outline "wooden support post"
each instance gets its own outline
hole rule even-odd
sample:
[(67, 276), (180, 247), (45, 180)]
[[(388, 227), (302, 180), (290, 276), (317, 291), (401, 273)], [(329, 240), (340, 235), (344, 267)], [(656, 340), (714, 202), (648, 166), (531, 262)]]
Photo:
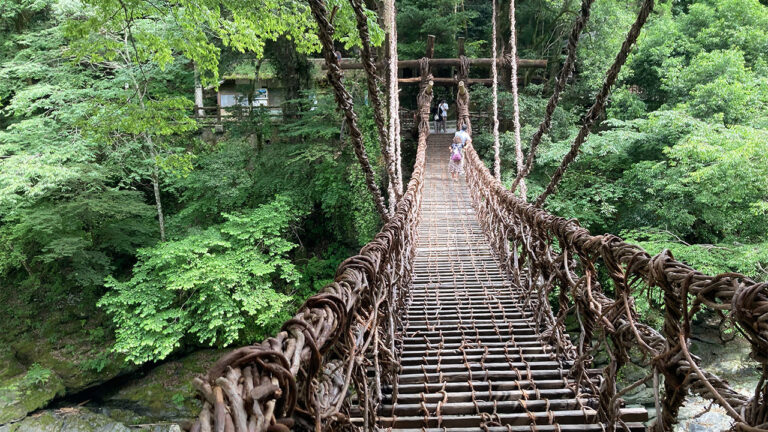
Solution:
[(471, 121), (469, 115), (469, 94), (466, 83), (463, 81), (458, 82), (458, 93), (456, 102), (457, 106), (457, 131), (463, 125), (467, 125), (467, 131), (471, 136), (472, 131), (471, 126)]
[(434, 56), (435, 35), (428, 35), (426, 49), (425, 57), (432, 59)]
[[(505, 87), (509, 91), (511, 91), (511, 68), (503, 66), (500, 69), (500, 81)], [(505, 42), (501, 55), (502, 59), (506, 58), (510, 56), (511, 48), (509, 44)], [(518, 69), (521, 67), (518, 61)], [(520, 80), (517, 81), (520, 82)]]

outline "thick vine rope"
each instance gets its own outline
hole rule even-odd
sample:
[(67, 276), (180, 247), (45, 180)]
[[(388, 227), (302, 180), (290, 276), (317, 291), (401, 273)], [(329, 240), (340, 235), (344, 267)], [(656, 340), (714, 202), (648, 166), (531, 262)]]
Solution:
[(344, 114), (348, 124), (355, 154), (364, 174), (366, 185), (374, 200), (375, 205), (383, 221), (387, 221), (390, 217), (381, 193), (376, 183), (376, 179), (364, 146), (362, 134), (357, 123), (357, 117), (353, 107), (352, 97), (342, 83), (342, 72), (338, 59), (334, 53), (334, 44), (332, 38), (334, 29), (328, 18), (324, 0), (310, 0), (310, 7), (319, 29), (318, 35), (323, 48), (323, 52), (328, 70), (328, 78), (333, 90), (338, 105)]
[(384, 160), (388, 176), (390, 211), (392, 211), (402, 192), (402, 186), (396, 187), (397, 170), (395, 164), (395, 155), (390, 150), (388, 132), (385, 121), (382, 100), (379, 85), (380, 81), (372, 55), (370, 38), (367, 20), (368, 20), (362, 0), (348, 0), (355, 13), (357, 26), (361, 41), (361, 59), (366, 75), (367, 87), (377, 129), (382, 156)]
[(535, 158), (535, 154), (544, 134), (548, 132), (550, 128), (553, 114), (558, 104), (561, 93), (565, 86), (567, 80), (573, 71), (579, 38), (581, 33), (589, 18), (591, 5), (595, 0), (582, 0), (580, 13), (573, 26), (568, 40), (566, 57), (557, 79), (551, 96), (547, 104), (544, 117), (532, 138), (529, 147), (529, 151), (523, 169), (518, 171), (516, 178), (510, 188), (514, 192), (519, 184), (521, 184), (531, 171)]
[(499, 131), (498, 108), (498, 78), (497, 65), (495, 60), (497, 55), (496, 29), (497, 31), (496, 19), (497, 11), (496, 0), (492, 0), (492, 59), (495, 59), (491, 63), (492, 87), (492, 103), (493, 123), (492, 127), (494, 156), (494, 175), (497, 179), (501, 179), (500, 152)]
[[(509, 12), (510, 26), (510, 54), (511, 60), (510, 64), (511, 76), (511, 86), (513, 97), (513, 121), (516, 162), (518, 176), (523, 170), (523, 153), (521, 141), (519, 106), (518, 93), (517, 50), (516, 28), (515, 7), (515, 0), (510, 0), (510, 8)], [(525, 201), (527, 196), (527, 188), (524, 179), (520, 179), (520, 195)]]
[(400, 106), (399, 101), (398, 64), (396, 11), (395, 0), (384, 0), (385, 19), (389, 36), (388, 41), (389, 71), (389, 126), (390, 152), (394, 156), (396, 173), (395, 180), (395, 188), (401, 196), (403, 192), (401, 144), (399, 113)]
[(613, 63), (607, 72), (601, 89), (597, 95), (594, 103), (585, 116), (582, 126), (570, 149), (553, 175), (548, 185), (536, 200), (535, 205), (540, 206), (546, 201), (547, 197), (553, 193), (571, 162), (576, 158), (582, 145), (590, 133), (592, 128), (602, 114), (611, 89), (616, 80), (618, 75), (654, 6), (654, 0), (644, 0), (637, 17), (626, 37)]

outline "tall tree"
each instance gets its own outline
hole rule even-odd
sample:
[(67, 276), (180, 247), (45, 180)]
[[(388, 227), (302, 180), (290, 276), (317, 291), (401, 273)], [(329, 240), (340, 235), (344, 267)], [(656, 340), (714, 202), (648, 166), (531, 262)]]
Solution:
[(93, 130), (97, 132), (98, 137), (123, 148), (118, 150), (122, 154), (130, 153), (129, 148), (139, 152), (148, 163), (149, 172), (145, 174), (151, 181), (161, 241), (166, 241), (165, 217), (161, 194), (161, 165), (173, 159), (177, 162), (182, 161), (188, 155), (171, 153), (163, 154), (169, 143), (162, 139), (187, 133), (196, 129), (196, 123), (186, 115), (188, 99), (166, 95), (153, 81), (157, 73), (173, 61), (172, 51), (157, 41), (168, 37), (175, 27), (173, 23), (149, 14), (149, 10), (131, 9), (121, 2), (121, 8), (106, 21), (85, 20), (88, 26), (98, 26), (98, 32), (78, 33), (85, 29), (75, 22), (67, 29), (74, 39), (70, 52), (82, 61), (92, 64), (95, 68), (108, 68), (116, 75), (115, 84), (122, 84), (122, 92), (118, 91), (113, 97), (106, 98), (93, 117)]
[(51, 2), (35, 2), (33, 10), (23, 8), (18, 11), (24, 18), (15, 19), (4, 11), (2, 17), (10, 22), (23, 22), (7, 33), (0, 29), (0, 37), (5, 41), (0, 51), (0, 211), (0, 280), (20, 289), (16, 293), (29, 293), (25, 288), (34, 290), (33, 294), (43, 305), (59, 301), (62, 295), (73, 295), (87, 308), (99, 294), (105, 277), (116, 270), (118, 262), (131, 258), (137, 248), (151, 244), (158, 234), (152, 222), (152, 208), (145, 203), (143, 194), (111, 162), (109, 149), (88, 130), (89, 120), (102, 101), (116, 92), (111, 79), (104, 79), (98, 70), (84, 67), (67, 54), (67, 43), (62, 26), (75, 12), (63, 7), (51, 10)]

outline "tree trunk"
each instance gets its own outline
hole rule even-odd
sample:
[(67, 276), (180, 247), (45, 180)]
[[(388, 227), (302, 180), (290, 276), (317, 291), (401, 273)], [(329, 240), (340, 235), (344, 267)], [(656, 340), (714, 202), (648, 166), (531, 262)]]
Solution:
[[(26, 259), (22, 257), (21, 259), (20, 257), (20, 261), (26, 272), (27, 272), (30, 277), (34, 276), (31, 268)], [(11, 244), (7, 243), (6, 246), (8, 250), (12, 253), (16, 251), (15, 250), (14, 248)]]
[[(140, 136), (144, 138), (146, 145), (152, 159), (152, 172), (151, 177), (155, 202), (158, 214), (158, 220), (160, 232), (160, 238), (163, 243), (165, 240), (165, 233), (164, 218), (159, 185), (159, 170), (157, 164), (157, 153), (151, 135), (143, 132)], [(146, 109), (144, 101), (146, 94), (147, 83), (145, 80), (143, 89), (134, 76), (130, 74), (137, 95), (138, 102), (142, 110)], [(124, 54), (124, 59), (127, 65), (130, 65), (130, 49), (128, 40), (129, 36), (129, 31), (126, 27), (123, 42), (125, 51)], [(199, 80), (199, 73), (195, 65), (195, 84), (197, 93), (197, 84)], [(200, 86), (201, 96), (202, 99), (202, 86)]]
[(154, 146), (151, 137), (146, 136), (146, 141), (150, 149), (150, 154), (153, 160), (153, 171), (151, 177), (156, 207), (158, 215), (158, 219), (160, 234), (160, 238), (163, 243), (165, 240), (165, 236), (164, 215), (160, 193), (159, 180), (159, 170), (155, 161), (157, 154), (154, 149)]
[(196, 114), (198, 118), (203, 118), (205, 114), (205, 110), (202, 109), (203, 105), (203, 89), (198, 68), (196, 63), (193, 63), (194, 71), (194, 101), (196, 109), (197, 109)]

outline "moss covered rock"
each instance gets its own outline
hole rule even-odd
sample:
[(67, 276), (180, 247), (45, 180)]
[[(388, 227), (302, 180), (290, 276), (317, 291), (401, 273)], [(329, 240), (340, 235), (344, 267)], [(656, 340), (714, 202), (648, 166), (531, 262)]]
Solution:
[(92, 323), (82, 320), (75, 320), (63, 313), (49, 313), (50, 322), (46, 321), (36, 328), (28, 328), (23, 333), (12, 333), (10, 329), (0, 328), (4, 333), (0, 334), (0, 425), (17, 420), (34, 411), (45, 407), (55, 398), (70, 393), (74, 393), (107, 381), (121, 374), (135, 370), (135, 366), (128, 364), (121, 358), (110, 353), (111, 335)]
[(88, 411), (84, 409), (65, 409), (56, 411), (46, 411), (26, 418), (22, 421), (4, 426), (0, 426), (0, 432), (119, 432), (129, 432), (130, 430), (126, 425), (116, 422), (108, 417)]
[[(53, 371), (35, 363), (25, 370), (21, 365), (12, 365), (5, 368), (5, 371), (22, 372), (14, 376), (7, 376), (0, 380), (0, 424), (18, 420), (22, 418), (28, 413), (46, 406), (52, 399), (65, 393), (65, 387), (61, 378)], [(11, 363), (6, 356), (6, 365)]]
[(148, 372), (145, 376), (131, 381), (103, 399), (100, 403), (109, 415), (114, 418), (125, 418), (125, 411), (131, 411), (137, 416), (133, 419), (146, 422), (159, 421), (182, 421), (192, 419), (198, 414), (201, 406), (191, 385), (191, 381), (196, 375), (205, 373), (208, 369), (224, 352), (219, 350), (205, 350), (190, 354), (180, 359), (166, 362)]

